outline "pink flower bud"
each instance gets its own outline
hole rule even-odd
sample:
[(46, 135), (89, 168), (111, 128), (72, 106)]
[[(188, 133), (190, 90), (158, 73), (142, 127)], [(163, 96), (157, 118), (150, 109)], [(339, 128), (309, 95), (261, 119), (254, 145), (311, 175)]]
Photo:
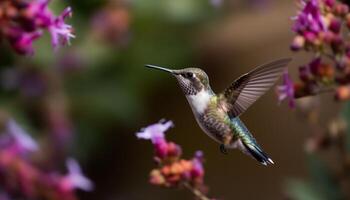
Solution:
[(338, 34), (340, 32), (341, 28), (341, 21), (339, 19), (335, 18), (333, 18), (330, 23), (329, 28), (331, 31)]

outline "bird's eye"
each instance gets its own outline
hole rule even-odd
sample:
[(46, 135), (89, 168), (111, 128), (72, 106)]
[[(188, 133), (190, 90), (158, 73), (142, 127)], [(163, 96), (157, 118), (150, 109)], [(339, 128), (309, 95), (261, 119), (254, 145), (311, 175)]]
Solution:
[(186, 78), (193, 78), (194, 76), (194, 74), (190, 72), (189, 72), (182, 75)]

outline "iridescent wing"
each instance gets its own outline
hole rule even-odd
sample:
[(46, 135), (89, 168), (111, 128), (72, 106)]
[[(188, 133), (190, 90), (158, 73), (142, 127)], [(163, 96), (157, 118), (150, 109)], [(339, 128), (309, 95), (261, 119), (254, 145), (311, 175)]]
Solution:
[(261, 96), (274, 84), (282, 73), (286, 68), (287, 64), (291, 61), (291, 58), (287, 58), (283, 59), (280, 59), (267, 64), (262, 65), (243, 75), (234, 81), (225, 91), (220, 94), (223, 98), (221, 100), (226, 106), (228, 113), (231, 118), (238, 116), (244, 112)]

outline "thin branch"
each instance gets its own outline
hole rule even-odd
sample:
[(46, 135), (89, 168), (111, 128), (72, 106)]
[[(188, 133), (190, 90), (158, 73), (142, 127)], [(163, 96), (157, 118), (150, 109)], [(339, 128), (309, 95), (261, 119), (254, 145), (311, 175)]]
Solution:
[(187, 182), (186, 182), (182, 184), (184, 185), (184, 187), (191, 191), (198, 199), (203, 200), (212, 200), (209, 198), (199, 190), (193, 187)]

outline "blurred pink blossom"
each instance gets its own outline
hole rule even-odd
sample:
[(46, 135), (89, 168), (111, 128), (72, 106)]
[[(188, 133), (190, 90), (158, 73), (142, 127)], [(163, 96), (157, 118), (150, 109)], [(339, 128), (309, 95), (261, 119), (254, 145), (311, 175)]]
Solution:
[(77, 161), (71, 158), (66, 161), (67, 168), (68, 170), (68, 174), (64, 176), (60, 182), (60, 184), (61, 188), (65, 191), (71, 191), (76, 189), (80, 189), (86, 191), (92, 191), (94, 187), (92, 181), (83, 175), (80, 167)]
[[(30, 1), (22, 0), (17, 1), (5, 0), (0, 2), (0, 20), (0, 38), (4, 38), (7, 39), (15, 51), (20, 54), (31, 55), (34, 53), (33, 42), (41, 36), (43, 31), (46, 30), (51, 34), (51, 42), (54, 48), (57, 48), (59, 44), (63, 45), (69, 43), (70, 38), (74, 38), (72, 26), (67, 24), (64, 22), (66, 18), (72, 16), (72, 11), (70, 7), (67, 7), (59, 16), (55, 16), (51, 10), (48, 7), (50, 0), (34, 0)], [(11, 12), (7, 11), (11, 10)]]

